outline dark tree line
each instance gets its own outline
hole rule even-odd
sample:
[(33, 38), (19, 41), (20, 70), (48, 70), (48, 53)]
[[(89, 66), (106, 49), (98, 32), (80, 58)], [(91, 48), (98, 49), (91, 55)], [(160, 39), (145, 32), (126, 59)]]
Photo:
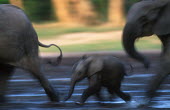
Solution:
[(99, 24), (104, 22), (108, 22), (116, 26), (120, 26), (124, 24), (125, 18), (127, 11), (131, 5), (135, 2), (140, 1), (138, 0), (8, 0), (2, 0), (0, 3), (2, 3), (5, 1), (20, 7), (24, 9), (32, 21), (33, 21), (54, 20), (58, 22), (76, 23), (91, 24)]

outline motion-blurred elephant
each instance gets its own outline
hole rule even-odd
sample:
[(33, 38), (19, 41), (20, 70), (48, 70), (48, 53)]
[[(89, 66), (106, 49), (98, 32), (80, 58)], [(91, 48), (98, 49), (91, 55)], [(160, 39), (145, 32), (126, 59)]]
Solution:
[(150, 62), (142, 55), (136, 51), (134, 44), (136, 40), (137, 39), (146, 36), (150, 36), (154, 34), (158, 35), (157, 36), (161, 41), (163, 46), (162, 49), (162, 54), (161, 59), (160, 68), (157, 75), (154, 78), (149, 86), (147, 91), (146, 96), (149, 100), (154, 96), (155, 92), (158, 88), (162, 82), (167, 76), (170, 72), (170, 1), (168, 0), (144, 0), (142, 1), (134, 4), (131, 8), (128, 14), (127, 18), (127, 22), (124, 28), (123, 33), (123, 38), (122, 40), (125, 51), (133, 58), (143, 63), (146, 68), (150, 67)]
[(108, 92), (112, 95), (115, 93), (121, 98), (125, 101), (130, 101), (131, 99), (130, 95), (125, 93), (121, 91), (120, 86), (121, 88), (121, 82), (123, 79), (125, 74), (126, 74), (124, 66), (122, 62), (118, 59), (112, 56), (91, 56), (87, 57), (85, 56), (77, 62), (73, 67), (72, 73), (71, 82), (69, 93), (65, 100), (68, 100), (71, 96), (74, 90), (75, 84), (80, 81), (84, 79), (84, 78), (88, 78), (89, 83), (89, 87), (84, 91), (79, 102), (76, 103), (81, 105), (84, 104), (84, 103), (89, 96), (94, 95), (100, 100), (102, 100), (102, 98), (100, 94), (100, 91), (102, 86), (107, 88)]
[(32, 73), (32, 74), (40, 83), (42, 85), (51, 101), (59, 101), (59, 99), (58, 95), (46, 78), (45, 78), (40, 69), (40, 60), (38, 56), (38, 52), (39, 50), (38, 46), (47, 47), (49, 47), (53, 45), (59, 48), (60, 52), (60, 55), (58, 61), (59, 64), (62, 58), (62, 52), (60, 48), (56, 45), (53, 44), (49, 45), (45, 45), (39, 42), (38, 39), (37, 35), (31, 23), (28, 18), (23, 11), (19, 8), (15, 6), (7, 4), (1, 4), (0, 7), (0, 102), (4, 102), (5, 100), (4, 96), (6, 91), (7, 85), (7, 81), (10, 77), (13, 71), (16, 67), (24, 69)]

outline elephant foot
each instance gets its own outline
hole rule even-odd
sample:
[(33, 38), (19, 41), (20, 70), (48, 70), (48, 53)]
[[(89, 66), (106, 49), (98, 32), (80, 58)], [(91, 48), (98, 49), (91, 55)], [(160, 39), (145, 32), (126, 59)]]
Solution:
[(54, 95), (51, 97), (49, 97), (50, 101), (56, 103), (56, 102), (60, 102), (58, 95)]
[(82, 102), (77, 102), (74, 104), (79, 105), (84, 105), (84, 103)]
[(60, 102), (59, 98), (56, 96), (57, 97), (50, 98), (51, 102)]
[(59, 95), (58, 94), (60, 93), (50, 93), (52, 94), (48, 95), (51, 102), (60, 102)]

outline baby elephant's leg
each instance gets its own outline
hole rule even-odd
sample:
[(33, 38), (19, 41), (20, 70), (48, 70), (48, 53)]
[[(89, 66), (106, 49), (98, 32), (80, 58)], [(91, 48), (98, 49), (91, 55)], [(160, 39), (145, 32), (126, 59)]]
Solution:
[(109, 96), (109, 100), (112, 101), (115, 96), (115, 91), (114, 93), (113, 87), (111, 87), (109, 88), (108, 86), (107, 91), (111, 94)]
[(100, 90), (101, 90), (100, 88), (99, 93), (98, 91), (95, 95), (97, 100), (102, 101), (104, 101), (104, 98), (102, 96)]
[(84, 104), (84, 103), (87, 99), (89, 96), (93, 95), (98, 92), (100, 91), (101, 85), (99, 84), (93, 84), (95, 85), (90, 85), (83, 93), (79, 102), (75, 103), (80, 105)]
[(75, 103), (77, 104), (81, 104), (80, 105), (84, 104), (84, 103), (88, 97), (95, 94), (95, 96), (97, 92), (98, 96), (100, 94), (98, 94), (101, 88), (101, 84), (98, 80), (97, 75), (92, 76), (89, 80), (89, 86), (83, 93), (81, 97), (79, 102)]
[(115, 87), (114, 90), (117, 95), (125, 101), (130, 101), (131, 100), (131, 96), (129, 94), (125, 93), (120, 90), (120, 85), (119, 87)]
[(131, 100), (131, 96), (128, 94), (121, 91), (120, 87), (121, 83), (119, 84), (117, 84), (113, 86), (108, 88), (109, 93), (110, 93), (114, 91), (114, 93), (115, 93), (121, 98), (125, 101), (130, 101)]

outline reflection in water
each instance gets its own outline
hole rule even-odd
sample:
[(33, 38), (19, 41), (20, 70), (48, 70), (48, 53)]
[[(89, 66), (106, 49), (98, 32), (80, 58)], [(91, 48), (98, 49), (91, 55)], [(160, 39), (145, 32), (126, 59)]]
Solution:
[[(102, 101), (104, 102), (96, 101), (86, 101), (85, 103), (95, 104), (101, 102), (99, 103), (111, 104), (115, 104), (120, 103), (118, 104), (127, 103), (124, 101), (119, 100), (117, 101)], [(75, 101), (67, 101), (64, 103), (75, 103)]]
[[(13, 79), (9, 81), (12, 82), (32, 82), (37, 80), (31, 79)], [(51, 81), (70, 81), (70, 78), (56, 78), (54, 79), (48, 79)]]
[(160, 100), (162, 101), (157, 101), (156, 103), (149, 107), (158, 108), (170, 108), (170, 101), (166, 101)]
[(148, 77), (146, 78), (154, 76), (154, 74), (133, 74), (135, 75), (127, 76), (125, 77), (128, 78), (141, 78)]
[(10, 94), (12, 95), (7, 95), (7, 97), (31, 97), (42, 96), (46, 96), (46, 94)]
[[(37, 101), (38, 100), (33, 100), (35, 96), (35, 99), (39, 98), (43, 98), (47, 97), (47, 96), (44, 91), (43, 88), (36, 88), (36, 86), (31, 89), (31, 92), (28, 86), (32, 86), (36, 80), (30, 78), (30, 79), (23, 78), (19, 77), (16, 77), (9, 81), (20, 89), (19, 84), (25, 85), (28, 87), (20, 91), (22, 93), (12, 93), (7, 95), (8, 98), (15, 99), (9, 102), (11, 103), (30, 104), (42, 104), (47, 103), (50, 101), (48, 100), (41, 100), (41, 99)], [(147, 81), (143, 83), (144, 82), (140, 80), (145, 80), (153, 76), (153, 74), (133, 74), (135, 75), (127, 76), (126, 77), (125, 82), (122, 83), (123, 88), (124, 90), (123, 91), (127, 93), (130, 93), (134, 99), (141, 99), (145, 96), (143, 95), (145, 91), (143, 90), (146, 85), (147, 85)], [(152, 108), (170, 108), (170, 101), (166, 101), (169, 100), (170, 100), (170, 95), (165, 94), (168, 93), (170, 93), (169, 86), (170, 88), (170, 84), (164, 84), (163, 86), (167, 88), (165, 89), (163, 89), (156, 91), (163, 94), (158, 97), (155, 97), (152, 102), (153, 102)], [(48, 80), (54, 83), (54, 88), (55, 86), (64, 97), (66, 95), (68, 91), (70, 78), (61, 78), (53, 77)], [(75, 88), (75, 90), (72, 96), (74, 96), (68, 101), (64, 102), (60, 101), (65, 105), (66, 104), (74, 104), (77, 99), (79, 99), (82, 94), (82, 90), (86, 89), (87, 87), (85, 80), (84, 82), (79, 83)], [(112, 101), (104, 101), (100, 103), (111, 104), (125, 104), (125, 102), (121, 99), (117, 97), (116, 97), (112, 99), (114, 100)], [(95, 100), (91, 98), (90, 100), (86, 101), (88, 107), (88, 104), (96, 104), (100, 102)], [(14, 92), (16, 89), (13, 85), (12, 88)], [(103, 95), (107, 97), (108, 93), (104, 94)], [(24, 100), (25, 101), (21, 101), (20, 99)], [(25, 92), (26, 90), (27, 92), (27, 93)], [(18, 99), (18, 100), (14, 100), (16, 99)], [(138, 81), (139, 78), (139, 83)], [(29, 101), (28, 99), (29, 97)]]

